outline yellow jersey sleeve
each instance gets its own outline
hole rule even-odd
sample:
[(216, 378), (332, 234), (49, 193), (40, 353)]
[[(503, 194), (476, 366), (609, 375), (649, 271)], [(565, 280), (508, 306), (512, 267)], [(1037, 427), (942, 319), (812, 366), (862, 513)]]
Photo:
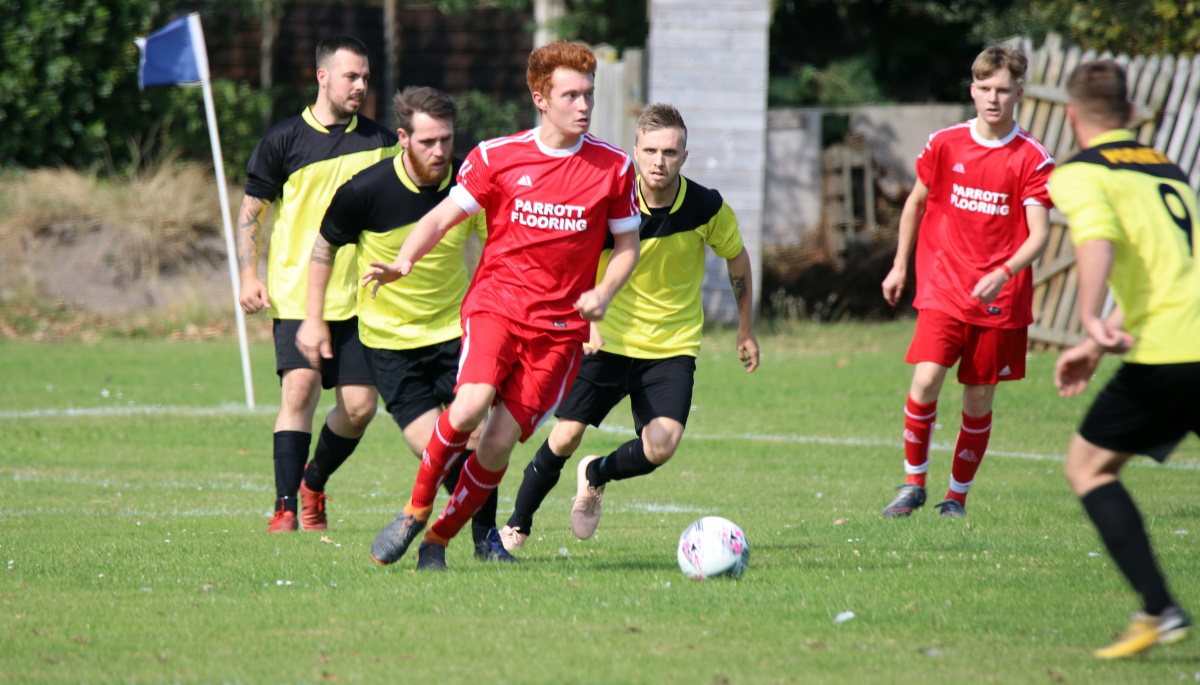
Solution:
[(1077, 245), (1093, 240), (1124, 241), (1125, 237), (1117, 212), (1110, 202), (1103, 177), (1096, 173), (1098, 169), (1081, 164), (1067, 164), (1057, 168), (1050, 177), (1050, 192), (1055, 206), (1068, 217), (1070, 233), (1073, 243)]

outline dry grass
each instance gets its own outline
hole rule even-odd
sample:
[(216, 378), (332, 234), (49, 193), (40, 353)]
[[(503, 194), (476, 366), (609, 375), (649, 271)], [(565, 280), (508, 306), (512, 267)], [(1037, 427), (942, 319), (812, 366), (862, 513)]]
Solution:
[(203, 239), (221, 235), (222, 226), (213, 177), (209, 171), (197, 165), (164, 165), (128, 183), (110, 182), (69, 169), (33, 171), (5, 181), (5, 194), (0, 200), (0, 239), (9, 247), (19, 246), (19, 252), (5, 250), (10, 258), (28, 250), (39, 239), (58, 239), (68, 242), (97, 227), (114, 227), (118, 232), (118, 245), (108, 246), (112, 256), (111, 265), (122, 272), (136, 276), (178, 266), (196, 257), (197, 246)]
[[(86, 337), (96, 330), (118, 335), (127, 330), (157, 337), (197, 326), (206, 331), (213, 322), (224, 322), (233, 303), (226, 296), (213, 296), (213, 286), (228, 287), (226, 252), (218, 196), (212, 171), (199, 165), (165, 164), (130, 181), (104, 179), (69, 169), (41, 170), (6, 174), (0, 192), (0, 337), (67, 339)], [(230, 188), (231, 203), (241, 202), (241, 188)]]

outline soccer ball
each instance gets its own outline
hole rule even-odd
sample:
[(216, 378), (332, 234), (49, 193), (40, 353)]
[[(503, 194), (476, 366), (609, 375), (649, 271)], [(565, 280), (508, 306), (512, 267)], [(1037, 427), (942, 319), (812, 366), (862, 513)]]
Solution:
[(698, 580), (720, 576), (740, 577), (746, 569), (750, 555), (748, 542), (742, 529), (730, 520), (715, 516), (706, 516), (689, 525), (682, 533), (677, 548), (677, 558), (680, 569), (687, 577)]

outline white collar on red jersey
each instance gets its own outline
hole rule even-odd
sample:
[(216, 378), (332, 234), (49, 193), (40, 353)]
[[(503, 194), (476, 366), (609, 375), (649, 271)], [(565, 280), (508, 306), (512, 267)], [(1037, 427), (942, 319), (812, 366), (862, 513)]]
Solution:
[(1013, 127), (1009, 134), (1002, 139), (994, 140), (990, 140), (980, 137), (976, 129), (977, 118), (968, 119), (969, 129), (972, 137), (975, 142), (986, 147), (1003, 147), (1012, 141), (1022, 130), (1019, 124), (1014, 121)]
[(558, 157), (564, 157), (572, 155), (578, 152), (581, 148), (585, 134), (581, 135), (576, 144), (568, 148), (557, 149), (548, 147), (540, 140), (540, 132), (541, 126), (532, 129), (533, 137), (540, 151), (549, 156)]

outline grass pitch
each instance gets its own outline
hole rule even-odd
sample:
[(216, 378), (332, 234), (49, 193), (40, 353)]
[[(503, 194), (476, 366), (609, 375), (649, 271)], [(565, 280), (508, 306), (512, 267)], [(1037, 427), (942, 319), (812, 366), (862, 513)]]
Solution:
[[(572, 539), (568, 521), (574, 461), (540, 513), (519, 566), (487, 565), (473, 560), (467, 532), (450, 546), (447, 574), (415, 574), (413, 557), (383, 569), (369, 559), (369, 543), (403, 504), (417, 464), (382, 411), (352, 458), (330, 482), (329, 532), (265, 535), (273, 491), (270, 436), (279, 394), (269, 344), (252, 350), (258, 411), (244, 409), (237, 348), (234, 342), (105, 341), (97, 344), (0, 343), (0, 682), (847, 683), (1132, 683), (1200, 680), (1200, 639), (1153, 650), (1143, 658), (1108, 664), (1089, 655), (1124, 626), (1137, 604), (1061, 476), (1060, 456), (1090, 397), (1060, 400), (1051, 383), (1052, 355), (1033, 355), (1027, 380), (1000, 386), (991, 445), (961, 520), (940, 520), (930, 505), (908, 520), (884, 521), (878, 514), (902, 479), (901, 411), (911, 372), (902, 360), (912, 323), (799, 327), (763, 337), (764, 363), (755, 375), (742, 374), (729, 331), (710, 334), (698, 365), (695, 407), (676, 459), (651, 476), (610, 484), (598, 535), (585, 543)], [(1191, 437), (1164, 468), (1139, 459), (1124, 476), (1144, 515), (1172, 589), (1194, 615), (1200, 614), (1198, 493), (1200, 443)], [(675, 568), (675, 542), (686, 524), (707, 513), (730, 517), (747, 531), (753, 556), (742, 580), (689, 581)], [(929, 480), (931, 504), (944, 494), (961, 398), (960, 387), (949, 382), (942, 395)], [(607, 453), (632, 435), (627, 405), (620, 406), (603, 429), (589, 432), (580, 453)], [(522, 470), (546, 432), (517, 448), (501, 493), (501, 523), (509, 512)]]

